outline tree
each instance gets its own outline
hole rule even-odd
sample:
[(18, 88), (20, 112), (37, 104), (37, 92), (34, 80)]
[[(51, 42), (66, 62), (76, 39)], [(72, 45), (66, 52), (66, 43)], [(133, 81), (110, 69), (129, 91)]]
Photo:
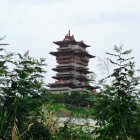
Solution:
[[(13, 55), (12, 53), (7, 53), (5, 49), (4, 48), (0, 48), (0, 138), (7, 139), (7, 137), (5, 136), (9, 135), (8, 126), (8, 114), (7, 110), (4, 109), (3, 111), (3, 109), (5, 100), (5, 96), (6, 97), (3, 89), (7, 86), (9, 82), (8, 73), (9, 72), (8, 69), (7, 63), (10, 63), (10, 61)], [(3, 43), (1, 43), (0, 46), (4, 46), (9, 44)], [(1, 38), (0, 39), (1, 42), (5, 37)]]
[[(94, 100), (95, 113), (94, 115), (97, 122), (98, 127), (96, 129), (97, 139), (101, 139), (106, 140), (106, 139), (115, 140), (127, 140), (129, 136), (135, 139), (138, 140), (140, 136), (140, 127), (139, 129), (140, 123), (140, 117), (138, 112), (139, 102), (139, 91), (137, 88), (139, 84), (139, 80), (140, 78), (136, 76), (136, 70), (134, 69), (135, 63), (131, 61), (134, 59), (133, 57), (127, 58), (127, 54), (128, 55), (133, 51), (131, 50), (123, 51), (122, 47), (116, 47), (115, 45), (114, 49), (116, 53), (114, 54), (110, 53), (106, 53), (109, 55), (116, 58), (116, 60), (113, 60), (109, 58), (108, 59), (115, 67), (112, 74), (102, 80), (102, 87), (100, 93), (96, 94)], [(110, 79), (112, 80), (110, 84), (106, 84), (105, 80), (108, 78), (112, 78)]]
[(40, 58), (39, 60), (33, 58), (29, 56), (29, 52), (27, 52), (23, 55), (20, 54), (8, 53), (3, 49), (1, 47), (0, 52), (0, 102), (1, 100), (0, 107), (0, 138), (5, 139), (10, 139), (15, 136), (20, 137), (21, 134), (28, 128), (29, 124), (36, 120), (31, 119), (32, 115), (30, 114), (37, 114), (38, 110), (37, 108), (39, 108), (42, 104), (41, 99), (41, 95), (45, 93), (46, 91), (44, 79), (44, 74), (46, 71), (45, 69), (46, 63), (44, 58)]

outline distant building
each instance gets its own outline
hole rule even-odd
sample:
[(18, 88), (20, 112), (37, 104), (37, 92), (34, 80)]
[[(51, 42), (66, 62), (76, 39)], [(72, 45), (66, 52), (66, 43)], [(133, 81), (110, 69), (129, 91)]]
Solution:
[(86, 50), (87, 47), (91, 47), (88, 45), (87, 45), (82, 41), (76, 41), (73, 35), (70, 34), (70, 30), (69, 32), (62, 41), (58, 41), (52, 42), (55, 44), (59, 46), (58, 51), (54, 52), (50, 52), (50, 54), (55, 56), (58, 64), (53, 70), (57, 72), (56, 76), (51, 77), (57, 80), (55, 82), (48, 85), (50, 87), (49, 91), (57, 92), (58, 91), (77, 91), (92, 90), (96, 89), (94, 87), (90, 86), (87, 78), (87, 74), (91, 73), (93, 73), (88, 70), (88, 63), (90, 58), (94, 58), (95, 56), (89, 54)]

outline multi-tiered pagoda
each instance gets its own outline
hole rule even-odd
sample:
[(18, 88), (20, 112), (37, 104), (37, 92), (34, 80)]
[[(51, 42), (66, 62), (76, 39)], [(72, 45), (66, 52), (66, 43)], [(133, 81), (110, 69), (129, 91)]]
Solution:
[(55, 56), (58, 64), (53, 70), (57, 72), (56, 74), (57, 75), (52, 77), (57, 80), (55, 82), (48, 85), (51, 88), (48, 90), (53, 91), (73, 91), (77, 90), (79, 91), (88, 90), (92, 90), (95, 88), (91, 86), (90, 86), (87, 78), (87, 74), (91, 73), (88, 69), (88, 63), (90, 58), (94, 58), (95, 56), (89, 54), (86, 50), (87, 47), (91, 47), (88, 45), (87, 45), (82, 41), (76, 41), (73, 35), (70, 34), (70, 30), (69, 33), (65, 36), (64, 40), (60, 41), (52, 42), (55, 44), (59, 46), (59, 47), (56, 52), (50, 52), (50, 54)]

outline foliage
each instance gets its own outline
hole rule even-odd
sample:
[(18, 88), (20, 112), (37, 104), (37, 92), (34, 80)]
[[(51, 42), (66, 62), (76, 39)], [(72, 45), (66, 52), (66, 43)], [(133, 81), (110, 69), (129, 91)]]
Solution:
[(72, 93), (65, 92), (67, 93), (52, 94), (50, 98), (51, 99), (52, 99), (51, 101), (55, 103), (60, 103), (69, 104), (74, 106), (85, 107), (91, 106), (93, 105), (91, 100), (90, 102), (90, 98), (94, 95), (92, 93), (82, 92), (70, 92)]
[(106, 84), (105, 82), (106, 78), (102, 80), (102, 88), (100, 93), (96, 94), (95, 98), (93, 99), (94, 101), (95, 112), (94, 116), (98, 123), (96, 124), (99, 126), (96, 130), (96, 135), (99, 137), (96, 139), (102, 139), (106, 140), (110, 139), (115, 140), (127, 140), (129, 136), (137, 140), (138, 140), (140, 136), (140, 115), (138, 110), (139, 104), (138, 102), (139, 98), (139, 92), (137, 88), (139, 84), (139, 77), (136, 76), (136, 71), (134, 68), (134, 62), (132, 62), (133, 57), (127, 58), (127, 57), (131, 52), (131, 50), (123, 51), (122, 47), (117, 48), (115, 45), (114, 49), (116, 52), (116, 54), (108, 53), (107, 54), (112, 56), (116, 58), (116, 61), (113, 60), (109, 58), (108, 59), (115, 67), (112, 74), (107, 77), (107, 78), (111, 78), (112, 80), (110, 84)]
[[(0, 139), (5, 140), (18, 140), (22, 139), (37, 140), (54, 140), (90, 140), (94, 139), (105, 140), (125, 140), (132, 139), (139, 140), (140, 134), (140, 98), (139, 91), (137, 88), (139, 85), (139, 77), (136, 76), (136, 71), (134, 68), (135, 64), (136, 63), (132, 62), (133, 57), (127, 58), (127, 57), (131, 52), (131, 50), (125, 51), (123, 52), (122, 48), (115, 47), (116, 54), (108, 53), (107, 54), (116, 58), (115, 61), (109, 58), (108, 59), (115, 67), (112, 74), (107, 77), (101, 81), (101, 91), (97, 94), (76, 92), (55, 94), (49, 94), (46, 89), (44, 79), (45, 68), (46, 64), (45, 59), (42, 58), (38, 60), (29, 56), (29, 51), (22, 55), (21, 54), (9, 53), (4, 49), (0, 47)], [(68, 122), (70, 121), (65, 122), (63, 127), (60, 127), (55, 117), (49, 111), (55, 110), (61, 113), (65, 113), (70, 114), (72, 111), (76, 114), (91, 114), (90, 107), (94, 107), (94, 117), (97, 121), (97, 127), (91, 129), (88, 125), (81, 126), (77, 126)], [(43, 103), (50, 102), (48, 108), (42, 107)], [(112, 81), (108, 84), (105, 82), (108, 77)], [(2, 43), (1, 45), (6, 45), (8, 44)], [(87, 111), (83, 111), (85, 107)], [(0, 40), (4, 40), (2, 37)]]
[(48, 128), (41, 122), (35, 122), (31, 128), (27, 133), (25, 137), (25, 139), (28, 139), (32, 140), (30, 139), (35, 140), (45, 140), (43, 139), (48, 140), (52, 140), (51, 137), (51, 133), (50, 133)]
[(84, 117), (82, 118), (88, 117), (92, 117), (93, 113), (93, 111), (94, 111), (92, 107), (84, 107), (74, 106), (69, 104), (53, 103), (47, 103), (46, 105), (48, 109), (48, 111), (50, 111), (57, 115), (59, 117)]
[(63, 127), (59, 128), (59, 130), (57, 134), (57, 140), (71, 140), (69, 139), (74, 140), (94, 140), (94, 136), (90, 130), (92, 128), (84, 126), (80, 126), (78, 127), (71, 124), (68, 123), (70, 122), (65, 122)]
[(28, 120), (31, 115), (33, 115), (42, 104), (41, 100), (41, 95), (45, 93), (46, 91), (44, 84), (43, 77), (44, 79), (43, 73), (45, 73), (44, 66), (46, 65), (45, 61), (46, 60), (42, 58), (39, 60), (35, 59), (29, 56), (29, 52), (26, 52), (24, 55), (11, 53), (7, 53), (7, 51), (2, 48), (0, 48), (0, 83), (0, 115), (1, 113), (0, 120), (0, 138), (5, 139), (9, 139), (14, 136), (18, 130), (18, 137), (28, 126)]
[(47, 108), (43, 105), (40, 111), (35, 115), (31, 118), (30, 122), (33, 122), (34, 123), (30, 123), (29, 128), (28, 126), (28, 130), (26, 134), (23, 138), (25, 139), (38, 140), (38, 139), (41, 140), (53, 140), (53, 139), (55, 140), (56, 136), (55, 135), (58, 129), (58, 123), (56, 119), (55, 121), (53, 114), (47, 110)]
[[(3, 90), (3, 86), (4, 87), (8, 85), (8, 68), (6, 64), (6, 63), (10, 63), (11, 57), (14, 55), (11, 53), (7, 53), (5, 49), (1, 48), (0, 49), (0, 55), (1, 53), (0, 58), (0, 138), (2, 138), (6, 140), (8, 135), (10, 135), (9, 131), (7, 130), (9, 129), (8, 126), (9, 120), (8, 122), (9, 115), (9, 111), (8, 113), (7, 109), (5, 109), (3, 110), (4, 103), (5, 99), (5, 94)], [(4, 43), (3, 43), (1, 44), (0, 45), (8, 45)], [(5, 38), (1, 38), (0, 40), (2, 40)]]

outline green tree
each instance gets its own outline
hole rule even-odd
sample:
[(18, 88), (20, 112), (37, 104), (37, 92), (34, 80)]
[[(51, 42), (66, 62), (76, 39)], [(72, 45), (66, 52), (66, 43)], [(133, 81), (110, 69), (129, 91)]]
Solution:
[[(3, 111), (3, 109), (6, 96), (3, 89), (8, 85), (9, 81), (8, 74), (9, 72), (7, 64), (10, 63), (11, 59), (13, 55), (12, 53), (7, 53), (5, 49), (3, 48), (2, 47), (6, 46), (4, 45), (9, 45), (5, 43), (1, 43), (0, 46), (3, 46), (1, 47), (0, 47), (0, 138), (4, 139), (6, 140), (8, 135), (10, 134), (8, 130), (8, 115), (9, 117), (7, 110), (4, 109)], [(5, 37), (1, 38), (0, 39), (1, 42)]]
[[(32, 116), (36, 115), (37, 116), (39, 115), (38, 111), (42, 104), (41, 99), (42, 94), (45, 94), (46, 92), (44, 77), (46, 63), (44, 58), (42, 58), (38, 60), (29, 56), (29, 52), (27, 52), (23, 55), (20, 54), (8, 53), (2, 47), (0, 50), (0, 105), (0, 138), (7, 140), (11, 139), (13, 137), (20, 137), (20, 135), (26, 131), (29, 125), (30, 124), (35, 122), (36, 120), (34, 116), (32, 120)], [(3, 45), (7, 45), (5, 44), (0, 44)]]
[(139, 105), (139, 91), (137, 88), (139, 84), (139, 77), (136, 76), (136, 71), (134, 68), (135, 64), (133, 61), (132, 63), (133, 57), (127, 58), (127, 54), (128, 55), (133, 51), (131, 50), (123, 51), (122, 47), (116, 47), (115, 45), (114, 49), (116, 53), (114, 54), (110, 53), (106, 53), (109, 55), (116, 58), (117, 59), (113, 60), (109, 58), (108, 59), (114, 66), (113, 73), (106, 78), (110, 78), (111, 78), (111, 82), (110, 84), (106, 84), (105, 79), (102, 80), (102, 87), (100, 93), (96, 94), (94, 100), (95, 113), (94, 115), (97, 122), (98, 128), (97, 126), (96, 131), (97, 139), (109, 140), (126, 140), (130, 137), (135, 139), (138, 140), (140, 136), (140, 118), (138, 109)]

